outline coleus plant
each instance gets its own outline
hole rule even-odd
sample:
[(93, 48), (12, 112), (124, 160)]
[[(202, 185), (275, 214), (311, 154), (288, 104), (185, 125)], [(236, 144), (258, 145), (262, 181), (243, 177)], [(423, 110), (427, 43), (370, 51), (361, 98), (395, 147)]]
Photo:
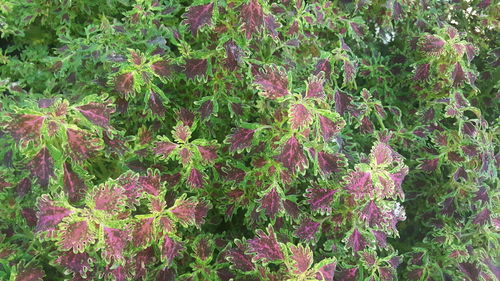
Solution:
[(317, 1), (208, 0), (184, 1), (136, 0), (82, 1), (5, 0), (0, 3), (0, 28), (2, 35), (0, 58), (0, 202), (0, 279), (13, 281), (44, 280), (475, 280), (499, 280), (498, 247), (500, 224), (498, 214), (498, 100), (499, 54), (496, 37), (499, 7), (489, 0), (454, 1), (418, 0), (365, 1), (361, 0)]

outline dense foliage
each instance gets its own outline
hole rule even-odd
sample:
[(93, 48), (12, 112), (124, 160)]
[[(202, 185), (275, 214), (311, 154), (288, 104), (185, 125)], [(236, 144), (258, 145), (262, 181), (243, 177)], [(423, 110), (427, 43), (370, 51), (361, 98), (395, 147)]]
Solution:
[(0, 279), (13, 281), (60, 280), (500, 280), (500, 212), (497, 171), (500, 161), (498, 146), (500, 56), (498, 26), (500, 6), (489, 0), (275, 0), (199, 0), (193, 1), (141, 0), (0, 0), (0, 29), (2, 33), (0, 60)]

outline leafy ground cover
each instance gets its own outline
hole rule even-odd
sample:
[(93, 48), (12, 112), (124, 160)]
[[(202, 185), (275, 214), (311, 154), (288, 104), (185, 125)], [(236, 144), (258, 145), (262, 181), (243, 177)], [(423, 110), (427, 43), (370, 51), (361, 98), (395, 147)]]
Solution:
[(14, 281), (59, 280), (277, 280), (500, 280), (498, 168), (500, 164), (498, 144), (500, 54), (498, 29), (499, 5), (489, 0), (322, 0), (312, 1), (214, 0), (178, 1), (144, 0), (0, 0), (0, 91), (0, 279)]

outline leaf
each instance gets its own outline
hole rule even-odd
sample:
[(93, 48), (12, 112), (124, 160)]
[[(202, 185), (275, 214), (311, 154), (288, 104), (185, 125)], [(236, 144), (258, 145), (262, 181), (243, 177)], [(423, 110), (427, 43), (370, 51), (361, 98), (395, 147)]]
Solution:
[(318, 231), (320, 226), (320, 223), (314, 221), (309, 218), (305, 217), (307, 218), (303, 219), (301, 223), (294, 233), (295, 236), (303, 240), (313, 240), (315, 235)]
[(377, 144), (373, 146), (370, 155), (372, 162), (376, 165), (387, 165), (391, 164), (393, 160), (392, 155), (393, 152), (391, 148), (386, 144), (382, 142), (378, 142)]
[(204, 161), (205, 161), (208, 163), (213, 163), (217, 158), (217, 149), (215, 146), (211, 145), (207, 146), (197, 146), (198, 150)]
[(356, 227), (354, 229), (349, 237), (347, 241), (347, 245), (356, 253), (359, 251), (363, 250), (368, 245), (365, 239)]
[(181, 243), (178, 242), (174, 240), (168, 236), (165, 236), (164, 243), (163, 243), (161, 252), (162, 254), (162, 259), (164, 259), (168, 265), (170, 265), (176, 256), (177, 257), (180, 253), (180, 252), (184, 250), (184, 248)]
[(59, 244), (62, 250), (72, 250), (76, 253), (83, 252), (87, 245), (94, 243), (95, 239), (95, 235), (87, 222), (88, 221), (76, 221), (62, 224), (61, 229), (59, 233), (60, 239)]
[(276, 22), (276, 18), (271, 14), (269, 14), (264, 16), (264, 22), (265, 26), (269, 32), (270, 35), (275, 39), (279, 38), (278, 37), (278, 33), (276, 29), (280, 27), (281, 26), (280, 24)]
[(104, 237), (106, 246), (102, 253), (103, 257), (108, 261), (120, 261), (124, 259), (124, 250), (127, 244), (129, 237), (129, 233), (125, 230), (104, 227)]
[(91, 122), (95, 124), (104, 128), (109, 128), (110, 115), (114, 112), (114, 109), (110, 107), (106, 104), (96, 103), (90, 103), (85, 105), (77, 107), (80, 113), (84, 116)]
[(169, 77), (172, 73), (174, 70), (172, 64), (171, 66), (168, 60), (160, 60), (162, 61), (158, 61), (152, 64), (151, 67), (155, 74), (156, 74), (161, 77)]
[(381, 212), (375, 201), (371, 200), (369, 202), (362, 211), (360, 215), (360, 218), (368, 223), (369, 226), (372, 227), (376, 225), (380, 227), (382, 226), (383, 221), (383, 217)]
[(160, 142), (156, 142), (155, 146), (153, 149), (154, 153), (161, 156), (161, 157), (165, 159), (169, 157), (170, 153), (176, 149), (178, 145), (174, 143), (166, 141), (158, 141)]
[(102, 149), (102, 147), (96, 144), (98, 141), (98, 139), (94, 138), (88, 133), (84, 131), (80, 130), (76, 130), (69, 128), (67, 130), (67, 137), (69, 150), (68, 152), (69, 154), (75, 162), (81, 162), (87, 159), (92, 157), (96, 154), (98, 150)]
[(349, 173), (348, 180), (344, 188), (353, 195), (357, 199), (361, 199), (365, 197), (365, 195), (370, 195), (370, 198), (374, 194), (374, 190), (373, 186), (371, 173), (358, 170), (356, 170)]
[(307, 84), (306, 96), (304, 97), (309, 98), (322, 98), (325, 96), (324, 93), (324, 80), (322, 75), (318, 76), (311, 76)]
[(458, 264), (458, 267), (464, 274), (466, 276), (472, 281), (479, 281), (480, 271), (475, 264), (468, 262), (463, 262)]
[(303, 129), (310, 125), (312, 121), (312, 116), (305, 106), (302, 104), (295, 104), (293, 105), (292, 105), (289, 112), (290, 118), (291, 128), (295, 130), (299, 129)]
[(31, 172), (31, 176), (36, 178), (39, 185), (44, 188), (48, 187), (50, 177), (55, 177), (53, 166), (54, 165), (52, 156), (51, 156), (47, 147), (43, 147), (28, 164), (28, 168)]
[(31, 266), (27, 266), (29, 267), (21, 268), (17, 274), (15, 281), (42, 281), (46, 275), (43, 269), (39, 267)]
[(51, 200), (49, 196), (45, 194), (41, 196), (38, 202), (38, 208), (37, 217), (38, 219), (36, 227), (36, 232), (42, 232), (49, 231), (49, 237), (56, 228), (61, 221), (66, 217), (72, 213), (72, 211), (64, 207), (58, 206), (55, 201)]
[(129, 94), (133, 92), (134, 86), (134, 78), (133, 73), (129, 72), (128, 73), (124, 73), (115, 77), (114, 83), (115, 85), (115, 90), (119, 93), (126, 98), (127, 98)]
[(150, 92), (149, 105), (149, 106), (152, 112), (158, 116), (160, 117), (164, 117), (166, 112), (166, 108), (164, 106), (161, 98), (156, 92), (152, 91)]
[(487, 208), (486, 208), (479, 213), (478, 213), (476, 217), (474, 218), (473, 223), (479, 225), (485, 225), (490, 219), (490, 215), (491, 213), (489, 209)]
[(338, 89), (335, 93), (335, 109), (338, 114), (343, 115), (348, 108), (350, 107), (352, 98), (346, 93), (342, 92), (339, 90)]
[(214, 243), (212, 239), (210, 239), (209, 235), (208, 237), (204, 237), (202, 236), (201, 238), (197, 238), (194, 242), (193, 249), (193, 257), (204, 262), (208, 262), (211, 260), (214, 249)]
[[(336, 259), (332, 258), (334, 259), (326, 259), (319, 262), (320, 267), (316, 275), (316, 279), (324, 281), (333, 281), (334, 279), (335, 271), (337, 263)], [(340, 280), (347, 281), (347, 279), (341, 278), (337, 280)]]
[(124, 193), (124, 189), (121, 186), (105, 183), (95, 189), (92, 193), (91, 197), (93, 201), (95, 209), (104, 211), (109, 214), (115, 214), (119, 212), (123, 208), (125, 204), (127, 199)]
[(334, 173), (338, 173), (342, 171), (342, 169), (341, 168), (345, 166), (345, 159), (339, 154), (333, 154), (322, 151), (321, 150), (318, 154), (318, 163), (322, 173), (326, 175), (328, 175)]
[(265, 210), (265, 214), (270, 218), (273, 219), (276, 215), (282, 208), (282, 200), (275, 187), (274, 186), (271, 190), (260, 199), (261, 207)]
[(82, 179), (78, 175), (78, 174), (73, 171), (71, 166), (67, 161), (63, 165), (64, 174), (63, 177), (64, 190), (68, 196), (70, 202), (73, 203), (80, 201), (86, 193), (87, 187)]
[(203, 188), (205, 180), (203, 175), (198, 169), (194, 168), (193, 167), (190, 171), (187, 181), (188, 185), (192, 187), (193, 188)]
[(305, 272), (309, 269), (312, 264), (313, 260), (313, 254), (309, 247), (307, 246), (305, 247), (301, 245), (296, 246), (292, 244), (289, 248), (292, 254), (291, 257), (292, 259), (295, 263), (295, 268), (293, 272), (294, 274), (299, 275)]
[(333, 200), (333, 196), (337, 191), (333, 189), (321, 188), (310, 188), (306, 190), (307, 192), (304, 196), (308, 198), (308, 202), (311, 206), (311, 210), (314, 211), (319, 210), (324, 212), (328, 212), (331, 211), (331, 204)]
[(212, 208), (212, 205), (208, 202), (201, 200), (200, 199), (197, 205), (196, 204), (195, 215), (195, 224), (199, 227), (204, 224), (206, 218), (209, 210)]
[(257, 261), (263, 260), (264, 262), (269, 261), (278, 260), (282, 260), (284, 257), (283, 253), (276, 239), (276, 236), (272, 227), (270, 225), (267, 229), (268, 234), (261, 230), (256, 230), (257, 237), (253, 239), (248, 240), (249, 248), (250, 248), (249, 252), (256, 254), (252, 260)]
[(238, 240), (235, 240), (235, 245), (236, 247), (229, 249), (226, 255), (227, 260), (232, 263), (232, 266), (237, 269), (246, 272), (251, 271), (255, 269), (255, 265), (252, 261), (252, 256), (245, 254), (248, 252), (249, 248), (247, 244), (242, 242)]
[(195, 224), (196, 207), (198, 203), (194, 197), (186, 199), (184, 195), (183, 197), (177, 199), (173, 207), (172, 206), (169, 210), (178, 221), (185, 227)]
[(144, 218), (146, 219), (141, 219), (137, 222), (135, 223), (132, 234), (132, 242), (135, 248), (136, 247), (142, 247), (146, 246), (149, 242), (153, 240), (153, 224), (154, 218)]
[(253, 137), (255, 130), (253, 130), (242, 128), (239, 128), (235, 129), (233, 134), (230, 135), (228, 139), (228, 143), (230, 144), (230, 151), (240, 151), (246, 148), (251, 146), (252, 144)]
[(213, 8), (213, 3), (208, 3), (210, 4), (194, 6), (189, 7), (184, 15), (186, 19), (184, 22), (189, 26), (189, 29), (194, 36), (198, 35), (197, 34), (199, 29), (205, 25), (210, 25), (212, 16)]
[(224, 64), (227, 68), (228, 70), (233, 71), (237, 69), (238, 69), (239, 65), (242, 64), (242, 57), (244, 54), (243, 50), (238, 46), (234, 40), (231, 39), (224, 43), (224, 47), (226, 52), (226, 58), (224, 62)]
[(15, 140), (19, 142), (23, 142), (27, 143), (31, 141), (36, 141), (37, 138), (40, 138), (40, 130), (46, 118), (45, 116), (42, 116), (26, 114), (20, 115), (14, 115), (13, 120), (8, 123), (7, 129)]
[(160, 192), (161, 188), (161, 179), (159, 173), (148, 170), (146, 176), (140, 176), (138, 180), (139, 180), (139, 184), (141, 189), (145, 192), (154, 196), (158, 196)]
[(262, 8), (258, 1), (259, 0), (250, 0), (248, 3), (241, 6), (240, 15), (241, 20), (243, 23), (243, 28), (245, 32), (247, 39), (250, 39), (254, 33), (256, 33), (259, 27), (261, 27), (264, 23), (264, 16)]
[(325, 75), (323, 76), (327, 79), (329, 79), (331, 74), (331, 65), (328, 59), (319, 59), (315, 67), (315, 71), (313, 73), (314, 75), (318, 75), (320, 72), (324, 72)]
[(307, 168), (308, 162), (306, 157), (302, 149), (302, 146), (294, 136), (287, 140), (287, 141), (283, 147), (281, 154), (277, 155), (276, 159), (283, 164), (283, 166), (289, 170), (294, 173), (297, 169), (302, 171)]
[(426, 35), (420, 40), (419, 45), (419, 47), (421, 51), (429, 54), (438, 55), (442, 52), (445, 44), (445, 41), (439, 37), (432, 35)]
[(413, 80), (418, 81), (424, 81), (428, 80), (429, 76), (430, 64), (426, 63), (428, 64), (421, 64), (417, 66)]
[(344, 76), (344, 84), (348, 84), (352, 81), (354, 80), (356, 73), (356, 66), (348, 60), (344, 60), (343, 66)]
[(322, 135), (325, 142), (326, 142), (330, 141), (333, 137), (339, 133), (346, 123), (341, 119), (333, 121), (329, 118), (326, 117), (322, 115), (319, 115), (319, 121), (321, 132)]
[(186, 77), (190, 79), (194, 79), (197, 77), (206, 75), (207, 67), (207, 60), (205, 59), (186, 59), (185, 71)]
[(453, 85), (455, 87), (459, 86), (466, 80), (465, 73), (460, 63), (458, 62), (457, 62), (452, 73)]
[(288, 78), (285, 72), (281, 71), (275, 66), (270, 66), (268, 65), (264, 67), (265, 72), (260, 72), (254, 75), (254, 82), (259, 85), (263, 92), (259, 93), (266, 98), (274, 100), (281, 97), (288, 95)]
[(60, 254), (58, 258), (56, 259), (56, 263), (60, 265), (70, 271), (75, 273), (79, 273), (80, 275), (85, 276), (87, 271), (89, 271), (91, 268), (90, 262), (91, 260), (90, 256), (86, 253), (75, 253), (72, 251), (67, 251)]

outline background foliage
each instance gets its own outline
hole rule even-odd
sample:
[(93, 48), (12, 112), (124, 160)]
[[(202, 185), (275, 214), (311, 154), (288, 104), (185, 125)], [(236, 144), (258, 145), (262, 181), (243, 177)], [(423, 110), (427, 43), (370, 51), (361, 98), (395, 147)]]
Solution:
[(361, 280), (499, 280), (499, 270), (498, 116), (500, 51), (497, 46), (499, 6), (490, 0), (363, 0), (315, 1), (209, 0), (183, 1), (138, 0), (0, 0), (1, 51), (0, 56), (0, 161), (0, 280)]

